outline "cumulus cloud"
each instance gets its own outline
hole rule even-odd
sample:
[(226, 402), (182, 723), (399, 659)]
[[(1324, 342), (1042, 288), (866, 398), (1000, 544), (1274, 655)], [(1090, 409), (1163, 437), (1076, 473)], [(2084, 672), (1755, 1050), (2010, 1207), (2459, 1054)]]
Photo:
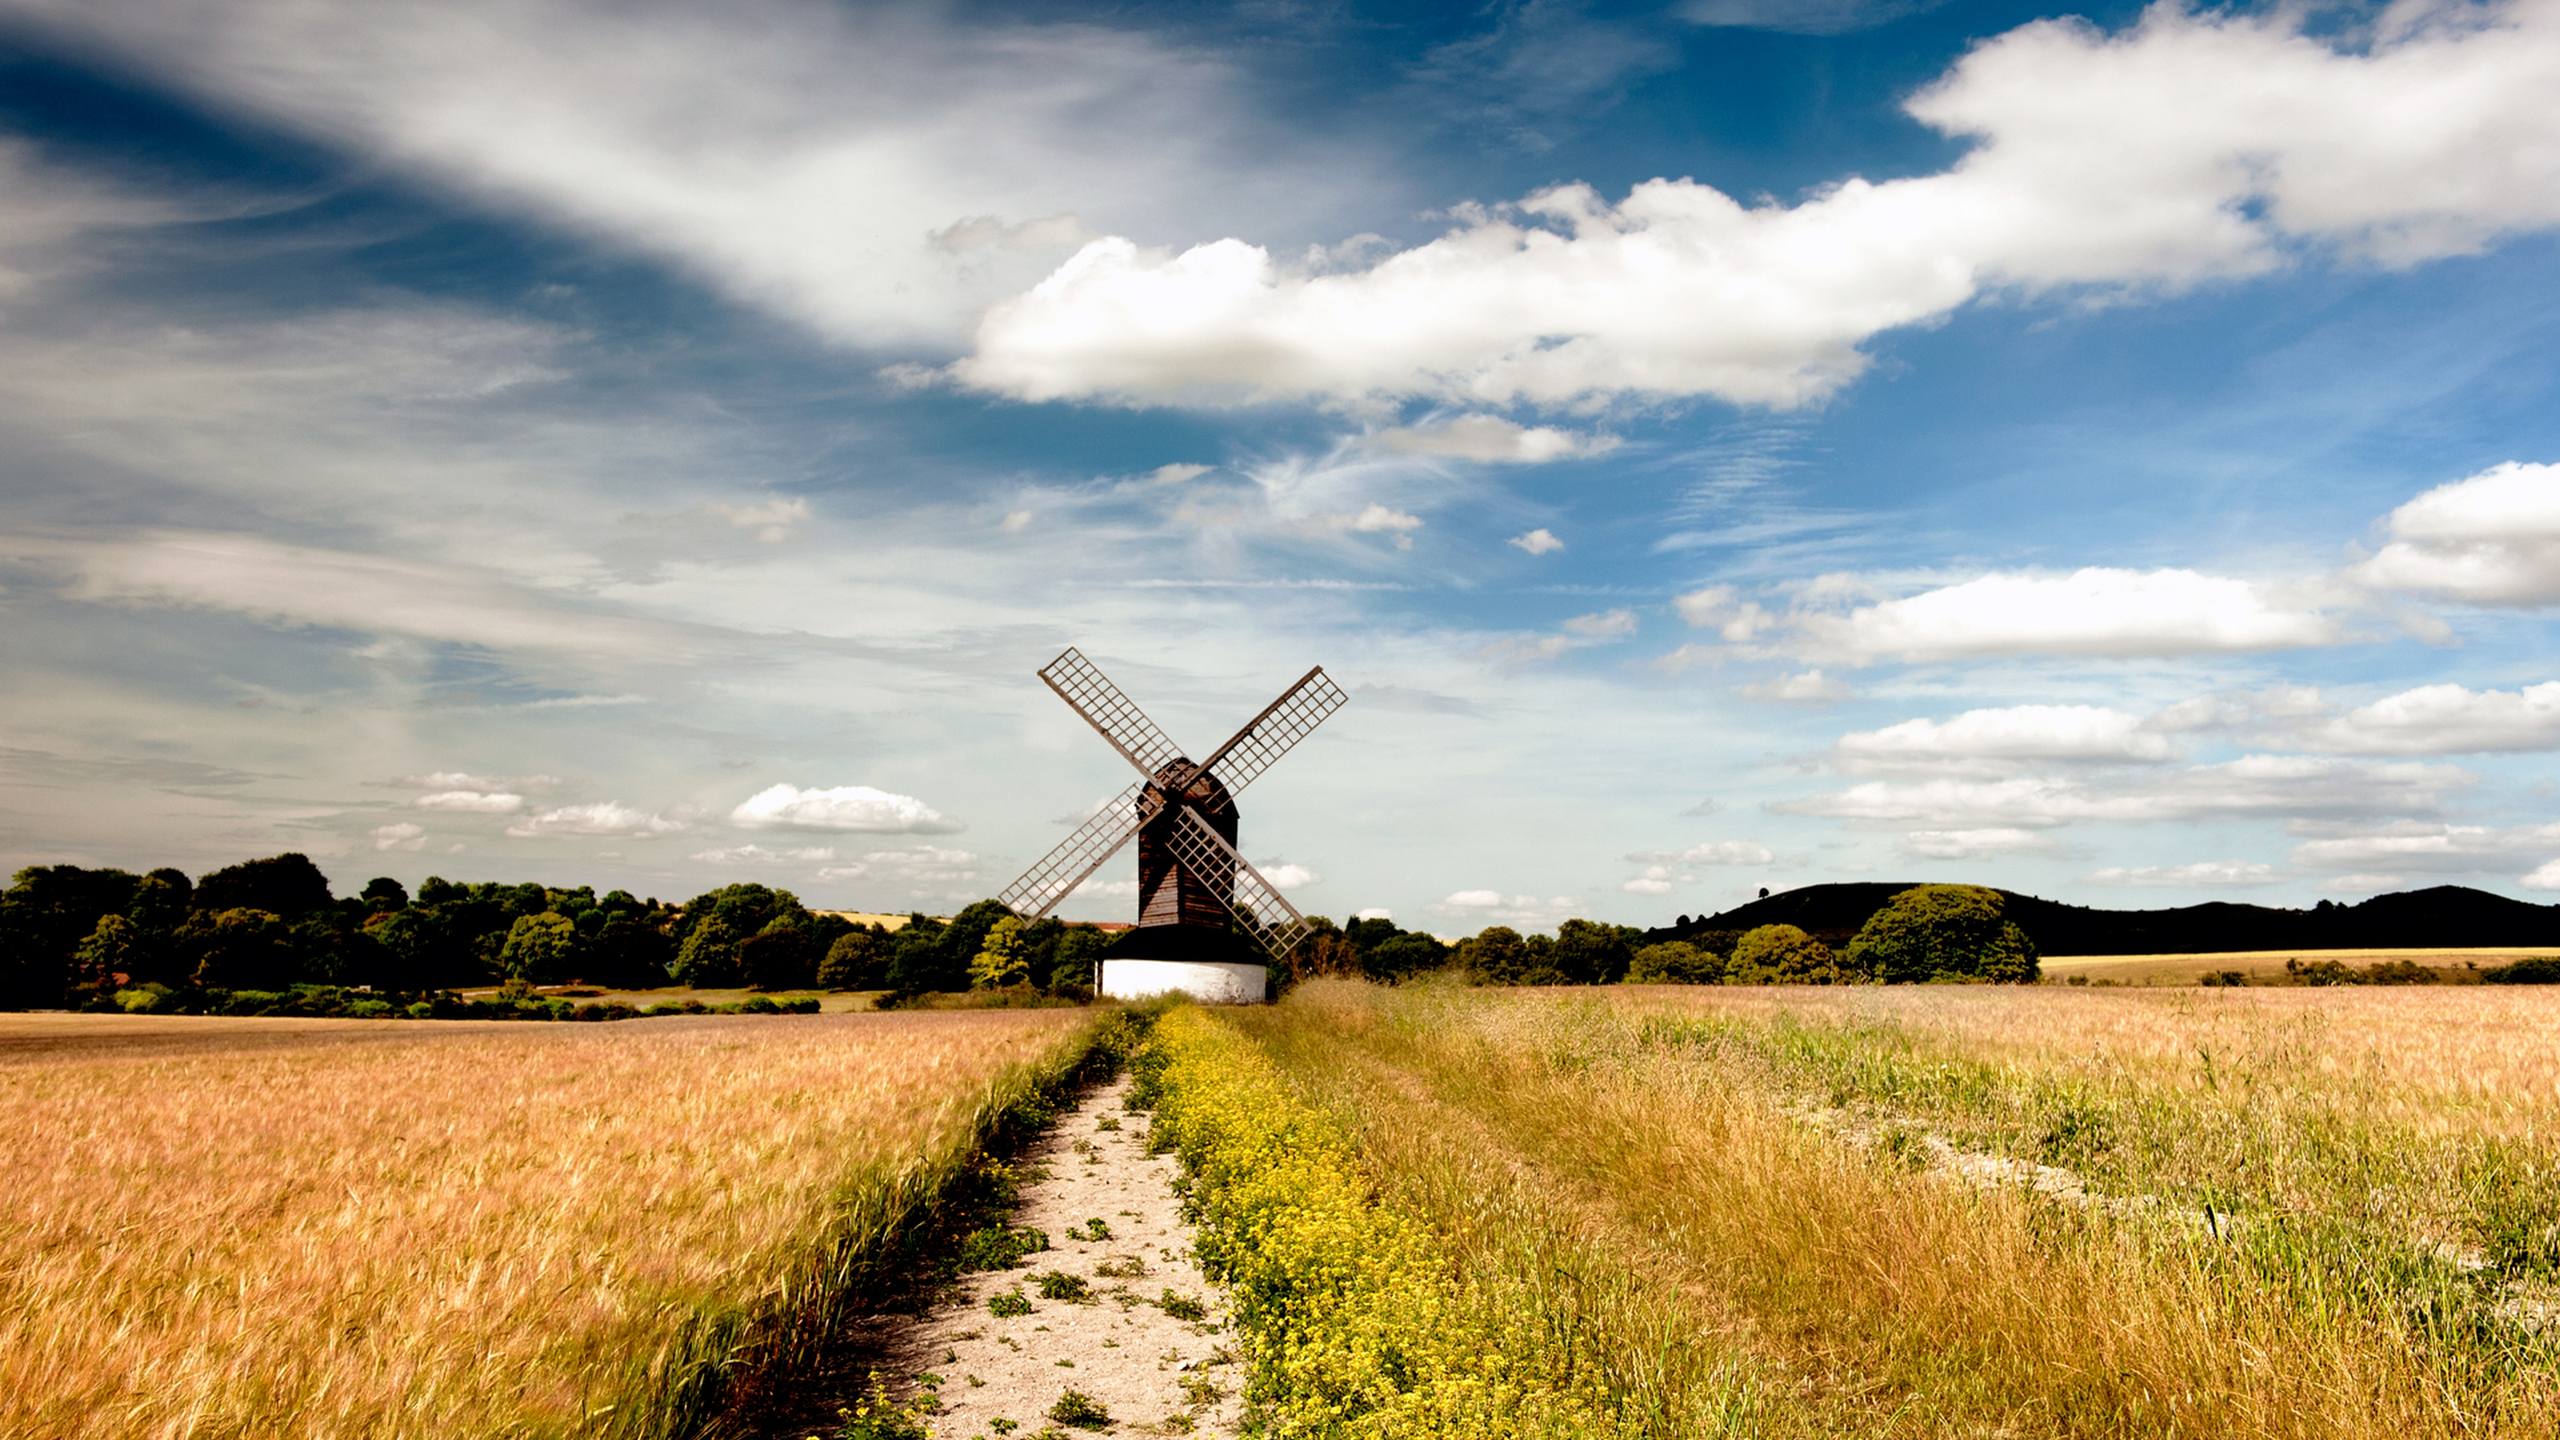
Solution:
[(1565, 548), (1564, 543), (1547, 528), (1540, 527), (1510, 538), (1506, 543), (1533, 556), (1542, 556)]
[(1411, 549), (1413, 544), (1412, 533), (1425, 524), (1421, 517), (1375, 502), (1370, 502), (1356, 514), (1344, 518), (1344, 525), (1354, 533), (1381, 533), (1390, 535), (1398, 549)]
[(1854, 692), (1846, 683), (1826, 676), (1820, 668), (1746, 684), (1742, 689), (1744, 696), (1755, 700), (1793, 704), (1825, 704), (1851, 699)]
[(2364, 583), (2380, 588), (2484, 605), (2533, 607), (2560, 604), (2560, 465), (2508, 462), (2469, 478), (2432, 489), (2396, 509), (2384, 522), (2390, 540), (2353, 572)]
[(520, 812), (527, 803), (525, 795), (511, 792), (458, 789), (420, 795), (414, 802), (420, 808), (482, 814), (514, 814)]
[(1670, 867), (1659, 865), (1650, 865), (1637, 875), (1622, 883), (1620, 889), (1625, 893), (1654, 896), (1670, 893), (1676, 886)]
[(682, 822), (607, 801), (549, 808), (508, 826), (506, 832), (510, 837), (529, 838), (554, 835), (647, 838), (678, 832), (686, 828)]
[(1754, 866), (1772, 864), (1775, 858), (1773, 852), (1763, 845), (1754, 842), (1712, 841), (1698, 844), (1679, 851), (1647, 851), (1630, 854), (1626, 858), (1634, 862), (1703, 866)]
[(915, 887), (952, 884), (976, 878), (978, 856), (970, 851), (926, 843), (910, 848), (867, 852), (851, 862), (820, 868), (819, 878), (833, 880), (864, 878), (889, 881)]
[(2307, 730), (2305, 742), (2322, 750), (2364, 754), (2450, 754), (2560, 750), (2560, 682), (2548, 682), (2510, 691), (2476, 691), (2451, 683), (2418, 687), (2367, 704)]
[(2359, 832), (2306, 840), (2294, 846), (2293, 859), (2298, 866), (2431, 871), (2460, 873), (2523, 868), (2549, 856), (2560, 843), (2560, 823), (2508, 828), (2406, 821)]
[(1497, 416), (1476, 414), (1383, 430), (1371, 437), (1373, 444), (1389, 452), (1455, 458), (1488, 463), (1532, 464), (1604, 454), (1618, 446), (1616, 436), (1587, 434), (1550, 426), (1524, 426)]
[(1563, 622), (1563, 628), (1569, 633), (1586, 640), (1600, 641), (1625, 638), (1635, 633), (1638, 627), (1637, 617), (1632, 609), (1619, 608), (1571, 617)]
[(1750, 642), (1772, 626), (1774, 618), (1757, 603), (1743, 599), (1732, 586), (1718, 584), (1687, 592), (1675, 598), (1674, 607), (1684, 622), (1695, 628), (1713, 628), (1724, 641), (1738, 644)]
[(807, 789), (779, 782), (749, 797), (732, 810), (729, 821), (740, 828), (887, 833), (951, 833), (963, 828), (917, 798), (859, 785)]
[(1453, 892), (1429, 907), (1433, 912), (1475, 925), (1501, 924), (1534, 929), (1548, 928), (1568, 917), (1581, 901), (1569, 896), (1538, 897), (1526, 894), (1507, 894), (1493, 889), (1468, 889)]
[(2004, 855), (2052, 853), (2061, 848), (2052, 837), (2026, 828), (1996, 827), (1912, 831), (1902, 836), (1899, 844), (1903, 852), (1916, 858), (1947, 860), (1968, 860)]
[(2560, 890), (2560, 858), (2556, 858), (2522, 877), (2519, 883), (2525, 888), (2545, 891)]
[(2142, 571), (2091, 566), (2063, 575), (2024, 572), (1998, 573), (1838, 613), (1797, 616), (1795, 627), (1809, 648), (1855, 664), (1887, 660), (1924, 661), (2005, 656), (2072, 656), (2146, 658), (2273, 650), (2335, 643), (2343, 634), (2337, 622), (2315, 606), (2256, 582), (2177, 569)]
[(830, 846), (771, 848), (751, 843), (742, 846), (714, 847), (695, 852), (689, 858), (697, 862), (719, 865), (740, 865), (763, 866), (790, 864), (824, 864), (837, 860), (837, 850)]
[(1158, 466), (1144, 477), (1148, 483), (1158, 486), (1169, 486), (1183, 484), (1211, 473), (1216, 467), (1207, 464), (1194, 462), (1174, 462)]
[(2472, 776), (2455, 767), (2406, 763), (2365, 763), (2321, 757), (2253, 755), (2222, 763), (2163, 770), (2101, 784), (2088, 778), (2032, 775), (1993, 779), (1947, 778), (1867, 781), (1833, 793), (1773, 806), (1781, 811), (1938, 830), (2041, 829), (2085, 822), (2157, 822), (2232, 815), (2373, 817), (2437, 813), (2448, 797), (2471, 784)]
[(2109, 867), (2093, 872), (2088, 878), (2095, 883), (2141, 887), (2200, 888), (2243, 888), (2274, 884), (2281, 876), (2271, 865), (2234, 860), (2198, 862), (2173, 866), (2133, 867)]
[(1966, 711), (1947, 720), (1914, 719), (1875, 730), (1850, 733), (1835, 743), (1834, 756), (1849, 768), (1963, 768), (1979, 762), (2158, 762), (2173, 758), (2167, 739), (2145, 728), (2143, 718), (2122, 711), (2086, 705), (2029, 705)]
[(374, 828), (371, 833), (372, 848), (377, 851), (418, 851), (424, 847), (427, 832), (422, 827), (412, 823), (401, 822)]
[(1393, 915), (1390, 909), (1383, 907), (1366, 907), (1355, 912), (1353, 918), (1392, 921)]
[(2310, 244), (2389, 265), (2473, 252), (2504, 234), (2560, 224), (2560, 154), (2546, 144), (2548, 96), (2560, 87), (2560, 12), (2533, 0), (2401, 12), (2369, 36), (2315, 37), (2298, 7), (2197, 13), (2166, 3), (2114, 35), (2077, 20), (2037, 21), (1982, 43), (1907, 104), (1913, 118), (1972, 147), (1944, 172), (1878, 182), (1848, 177), (1795, 203), (1746, 204), (1695, 180), (1652, 179), (1613, 202), (1584, 185), (1558, 186), (1494, 210), (1469, 210), (1441, 237), (1352, 270), (1284, 264), (1265, 248), (1230, 237), (1175, 252), (1112, 236), (1092, 241), (1034, 288), (989, 310), (956, 374), (965, 384), (1026, 399), (1197, 400), (1430, 398), (1457, 405), (1572, 404), (1600, 396), (1712, 396), (1744, 405), (1799, 406), (1832, 393), (1866, 368), (1863, 343), (1880, 332), (1934, 320), (1993, 290), (2164, 289), (2273, 269)]
[(1257, 864), (1259, 871), (1272, 885), (1285, 892), (1299, 890), (1322, 882), (1322, 875), (1307, 865), (1291, 862), (1274, 861)]

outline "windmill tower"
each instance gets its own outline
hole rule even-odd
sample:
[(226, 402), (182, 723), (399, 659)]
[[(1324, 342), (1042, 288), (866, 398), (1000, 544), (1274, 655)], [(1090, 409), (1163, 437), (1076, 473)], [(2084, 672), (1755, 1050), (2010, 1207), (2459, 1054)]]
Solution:
[(1236, 796), (1349, 698), (1319, 667), (1313, 668), (1201, 762), (1190, 760), (1126, 695), (1073, 647), (1038, 672), (1040, 678), (1132, 766), (1139, 776), (998, 896), (1025, 920), (1045, 915), (1133, 839), (1138, 841), (1139, 923), (1104, 958), (1099, 988), (1107, 997), (1136, 998), (1179, 990), (1203, 999), (1256, 1002), (1267, 997), (1268, 962), (1283, 960), (1307, 932), (1303, 916), (1239, 854)]

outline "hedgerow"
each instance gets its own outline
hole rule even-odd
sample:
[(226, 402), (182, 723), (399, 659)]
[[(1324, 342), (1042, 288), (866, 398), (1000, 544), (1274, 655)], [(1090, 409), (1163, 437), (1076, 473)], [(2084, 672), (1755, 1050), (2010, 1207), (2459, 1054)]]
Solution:
[(1247, 1394), (1256, 1435), (1381, 1440), (1409, 1437), (1596, 1436), (1612, 1432), (1590, 1397), (1560, 1389), (1535, 1333), (1469, 1293), (1426, 1223), (1379, 1200), (1360, 1177), (1347, 1136), (1301, 1099), (1244, 1037), (1203, 1011), (1183, 1008), (1160, 1021), (1138, 1067), (1157, 1106), (1156, 1135), (1172, 1144), (1184, 1165), (1201, 1267), (1228, 1289), (1250, 1374)]

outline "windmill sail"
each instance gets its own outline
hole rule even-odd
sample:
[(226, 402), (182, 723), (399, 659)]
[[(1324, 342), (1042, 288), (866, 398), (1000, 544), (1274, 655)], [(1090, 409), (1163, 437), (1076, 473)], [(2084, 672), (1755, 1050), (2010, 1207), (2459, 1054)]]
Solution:
[(1216, 750), (1200, 767), (1214, 772), (1231, 796), (1240, 792), (1348, 700), (1347, 694), (1319, 666), (1312, 669)]
[(1018, 915), (1030, 920), (1044, 916), (1134, 837), (1159, 806), (1145, 779), (1137, 781), (1095, 811), (1059, 845), (1022, 874), (997, 898)]
[(1132, 700), (1072, 646), (1038, 672), (1039, 677), (1143, 775), (1151, 776), (1179, 754), (1179, 748)]
[(1308, 932), (1307, 922), (1275, 885), (1257, 871), (1193, 809), (1185, 806), (1169, 826), (1169, 841), (1175, 860), (1225, 902), (1237, 925), (1276, 961), (1283, 961)]

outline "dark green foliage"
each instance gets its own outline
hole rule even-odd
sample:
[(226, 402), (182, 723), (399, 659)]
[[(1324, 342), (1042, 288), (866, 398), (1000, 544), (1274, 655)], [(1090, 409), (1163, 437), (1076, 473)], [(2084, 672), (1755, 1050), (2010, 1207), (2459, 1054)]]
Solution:
[(333, 903), (326, 878), (310, 859), (297, 851), (276, 856), (247, 861), (209, 873), (196, 886), (192, 907), (200, 911), (257, 910), (288, 919), (331, 908)]
[(987, 1302), (990, 1314), (997, 1318), (1013, 1318), (1030, 1314), (1033, 1309), (1027, 1297), (1018, 1287), (993, 1294)]
[(2560, 984), (2560, 955), (2521, 959), (2484, 970), (2481, 977), (2484, 982), (2494, 984)]
[(1158, 1305), (1169, 1317), (1189, 1323), (1197, 1323), (1206, 1319), (1206, 1306), (1197, 1299), (1166, 1288)]
[(580, 977), (580, 963), (585, 945), (573, 922), (560, 913), (548, 910), (515, 918), (509, 929), (498, 960), (506, 976), (538, 984), (554, 984)]
[(1843, 967), (1862, 977), (1887, 983), (1942, 981), (2034, 982), (2038, 977), (2037, 950), (2021, 928), (2005, 917), (2002, 893), (1984, 887), (1964, 885), (1922, 885), (1896, 894), (1868, 920), (1842, 956)]
[(885, 931), (875, 926), (855, 927), (834, 940), (821, 961), (815, 977), (817, 986), (832, 990), (864, 990), (885, 988), (889, 948)]
[(607, 916), (597, 928), (590, 943), (584, 979), (619, 988), (649, 988), (666, 984), (675, 948), (659, 926), (627, 913), (601, 906), (591, 913)]
[[(2211, 988), (2239, 988), (2248, 986), (2248, 977), (2244, 971), (2231, 969), (2207, 972), (2199, 977), (2199, 985)], [(2086, 976), (2071, 976), (2071, 982), (2086, 985)]]
[(1416, 932), (1399, 932), (1361, 954), (1362, 973), (1370, 979), (1392, 983), (1442, 968), (1449, 960), (1451, 949), (1432, 936)]
[(970, 1232), (960, 1243), (958, 1262), (963, 1270), (992, 1270), (1012, 1268), (1030, 1254), (1044, 1252), (1050, 1248), (1049, 1238), (1043, 1230), (995, 1224)]
[(1042, 1272), (1035, 1277), (1035, 1285), (1040, 1295), (1046, 1299), (1080, 1303), (1088, 1301), (1091, 1297), (1090, 1285), (1084, 1278), (1052, 1270)]
[(818, 956), (812, 952), (816, 939), (809, 926), (779, 916), (760, 932), (738, 946), (738, 968), (746, 984), (759, 990), (806, 989), (815, 983)]
[(359, 896), (369, 913), (404, 910), (409, 902), (407, 891), (399, 881), (390, 877), (376, 877), (365, 885)]
[(966, 954), (958, 953), (959, 945), (950, 934), (952, 927), (915, 913), (904, 926), (889, 936), (889, 955), (883, 972), (889, 989), (899, 996), (941, 991), (967, 990), (967, 963), (977, 952), (974, 938), (968, 942)]
[(191, 961), (189, 981), (199, 988), (245, 990), (281, 989), (291, 984), (299, 968), (291, 931), (275, 913), (257, 909), (236, 908), (213, 912), (198, 911), (176, 937), (183, 955)]
[(1563, 921), (1554, 940), (1553, 966), (1571, 984), (1611, 984), (1623, 979), (1632, 957), (1632, 941), (1640, 932), (1631, 928), (1575, 918)]

